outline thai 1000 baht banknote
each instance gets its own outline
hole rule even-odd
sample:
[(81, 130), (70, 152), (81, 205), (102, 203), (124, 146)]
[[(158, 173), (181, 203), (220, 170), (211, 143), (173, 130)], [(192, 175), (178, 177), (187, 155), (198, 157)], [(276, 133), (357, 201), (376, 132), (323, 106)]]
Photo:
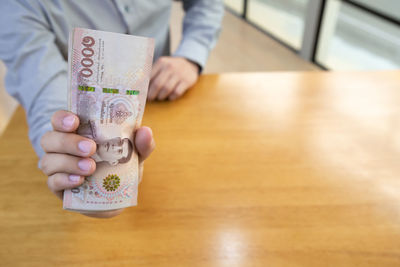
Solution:
[(153, 56), (154, 45), (153, 39), (128, 35), (79, 28), (75, 28), (70, 34), (69, 47), (69, 110), (80, 117), (80, 125), (76, 133), (92, 139), (97, 143), (96, 154), (92, 157), (96, 162), (96, 170), (94, 174), (85, 178), (84, 184), (78, 187), (64, 192), (64, 209), (82, 211), (86, 212), (112, 210), (137, 205), (137, 190), (139, 175), (138, 156), (133, 144), (134, 132), (140, 125), (145, 105)]

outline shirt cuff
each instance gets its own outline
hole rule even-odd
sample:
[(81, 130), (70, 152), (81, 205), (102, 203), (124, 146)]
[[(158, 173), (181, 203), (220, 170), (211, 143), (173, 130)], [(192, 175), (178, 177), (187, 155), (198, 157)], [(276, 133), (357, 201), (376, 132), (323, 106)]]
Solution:
[(178, 48), (173, 55), (175, 57), (182, 57), (187, 59), (197, 64), (200, 68), (200, 72), (202, 71), (206, 63), (209, 54), (209, 50), (208, 48), (197, 41), (192, 39), (184, 39), (181, 43)]

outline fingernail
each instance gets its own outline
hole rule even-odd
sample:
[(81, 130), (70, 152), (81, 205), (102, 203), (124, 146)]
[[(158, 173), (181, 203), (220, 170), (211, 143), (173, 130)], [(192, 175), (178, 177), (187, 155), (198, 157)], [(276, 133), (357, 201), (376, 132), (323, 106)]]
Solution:
[(66, 116), (63, 120), (63, 126), (64, 126), (68, 128), (72, 127), (75, 121), (75, 117), (70, 115)]
[(72, 182), (78, 182), (79, 181), (81, 176), (77, 175), (69, 175), (69, 180)]
[(78, 146), (81, 151), (85, 153), (89, 153), (91, 151), (92, 147), (92, 143), (89, 141), (80, 141), (78, 144)]
[(89, 171), (91, 168), (91, 161), (87, 159), (83, 159), (78, 162), (78, 166), (81, 170), (85, 171)]

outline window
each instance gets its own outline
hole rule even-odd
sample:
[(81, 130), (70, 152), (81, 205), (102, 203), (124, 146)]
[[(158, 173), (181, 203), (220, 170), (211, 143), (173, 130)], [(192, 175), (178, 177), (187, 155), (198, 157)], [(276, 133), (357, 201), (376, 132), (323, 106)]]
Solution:
[(304, 29), (308, 0), (249, 0), (247, 16), (248, 20), (252, 22), (261, 28), (267, 31), (280, 40), (297, 50), (301, 50), (302, 38)]
[[(325, 9), (317, 52), (316, 61), (330, 69), (343, 70), (384, 69), (391, 69), (400, 68), (400, 27), (392, 22), (387, 21), (380, 17), (365, 11), (343, 1), (328, 1)], [(359, 0), (358, 2), (368, 2)]]
[(226, 5), (237, 14), (241, 15), (244, 19), (296, 51), (302, 57), (328, 69), (345, 70), (400, 69), (400, 0), (270, 0), (224, 0)]
[(353, 2), (371, 9), (381, 13), (394, 19), (400, 20), (400, 1), (396, 0), (352, 0), (352, 3)]

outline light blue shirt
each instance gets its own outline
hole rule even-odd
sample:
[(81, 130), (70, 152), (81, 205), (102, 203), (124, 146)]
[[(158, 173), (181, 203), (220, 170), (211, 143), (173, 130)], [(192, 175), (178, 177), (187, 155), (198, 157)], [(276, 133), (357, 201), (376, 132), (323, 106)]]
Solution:
[[(171, 0), (50, 0), (43, 1), (24, 0), (0, 0), (0, 59), (4, 61), (7, 67), (5, 82), (7, 90), (25, 109), (29, 126), (29, 137), (40, 159), (44, 153), (40, 145), (40, 139), (45, 132), (51, 130), (50, 118), (55, 111), (62, 109), (67, 109), (67, 67), (68, 37), (70, 30), (74, 27), (78, 27), (102, 30), (151, 37), (155, 39), (155, 60), (162, 55), (169, 55), (169, 23), (171, 7)], [(221, 0), (184, 0), (183, 5), (185, 12), (183, 27), (183, 36), (179, 46), (173, 55), (187, 58), (203, 67), (211, 50), (215, 44), (220, 29), (223, 12), (223, 4)]]

